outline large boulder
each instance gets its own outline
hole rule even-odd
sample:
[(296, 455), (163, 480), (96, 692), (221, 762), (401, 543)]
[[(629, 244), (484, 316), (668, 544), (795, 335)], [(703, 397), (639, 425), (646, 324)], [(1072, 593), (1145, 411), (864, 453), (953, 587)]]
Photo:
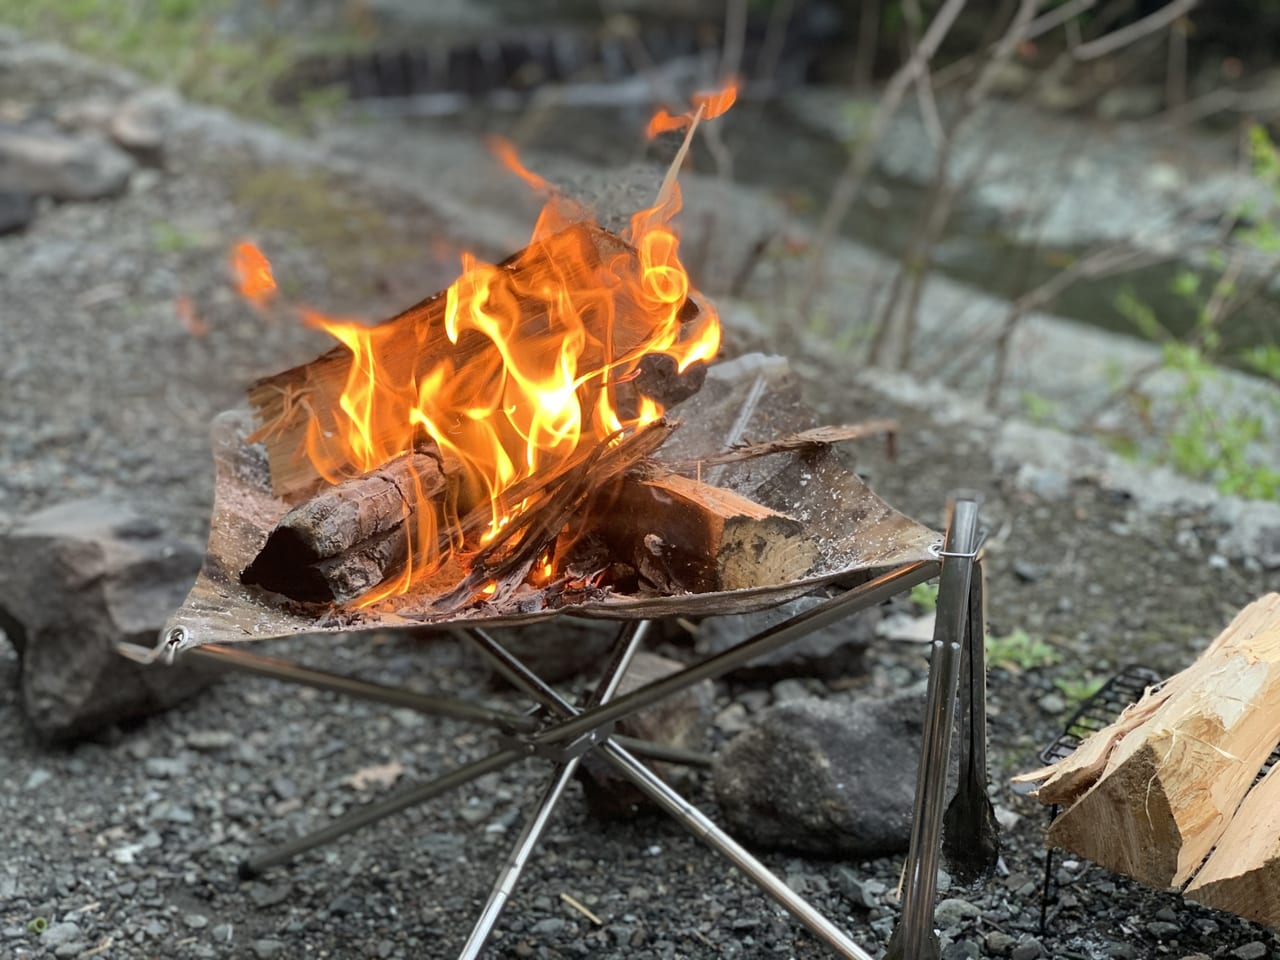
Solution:
[[(879, 608), (871, 608), (816, 631), (731, 671), (728, 677), (749, 682), (772, 682), (791, 677), (817, 677), (831, 679), (860, 675), (865, 672), (865, 650), (874, 637), (881, 615)], [(802, 597), (767, 610), (742, 615), (708, 618), (699, 623), (695, 650), (702, 656), (716, 655), (759, 633), (823, 603), (823, 598)]]
[[(616, 733), (683, 749), (701, 751), (705, 749), (708, 732), (711, 726), (715, 697), (714, 686), (710, 680), (703, 680), (678, 692), (635, 714), (618, 721)], [(628, 817), (649, 808), (649, 801), (631, 782), (617, 772), (611, 763), (594, 750), (584, 755), (579, 774), (589, 807), (595, 815), (606, 819)], [(619, 686), (618, 697), (684, 668), (682, 663), (642, 650), (635, 655)], [(642, 758), (665, 781), (678, 785), (682, 778), (682, 768), (661, 762), (653, 763)]]
[(47, 196), (60, 200), (89, 200), (118, 195), (125, 190), (135, 165), (132, 157), (98, 134), (67, 134), (52, 128), (0, 124), (0, 190)]
[(923, 730), (923, 696), (917, 691), (884, 700), (829, 701), (810, 699), (788, 702), (762, 713), (751, 728), (738, 736), (718, 755), (713, 772), (717, 800), (732, 833), (749, 846), (823, 856), (863, 858), (903, 852), (908, 845), (918, 759)]
[(167, 536), (158, 524), (117, 503), (92, 499), (67, 502), (30, 515), (0, 538), (0, 627), (17, 649), (22, 665), (20, 680), (24, 709), (37, 733), (48, 739), (61, 740), (91, 735), (116, 722), (165, 709), (206, 684), (209, 674), (192, 667), (149, 667), (132, 662), (116, 653), (116, 644), (126, 641), (152, 647), (167, 617), (180, 605), (200, 569), (202, 551), (192, 544)]

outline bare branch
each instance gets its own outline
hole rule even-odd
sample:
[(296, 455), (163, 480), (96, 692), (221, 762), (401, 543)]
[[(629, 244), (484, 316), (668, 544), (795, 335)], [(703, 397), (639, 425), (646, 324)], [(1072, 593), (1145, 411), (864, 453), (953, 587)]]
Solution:
[(946, 0), (927, 30), (912, 55), (891, 77), (880, 100), (867, 133), (859, 139), (844, 170), (837, 181), (815, 240), (813, 258), (799, 307), (802, 316), (808, 315), (814, 297), (824, 281), (827, 254), (840, 225), (860, 191), (873, 162), (876, 148), (888, 124), (899, 108), (908, 88), (926, 67), (964, 7), (966, 0)]
[(1174, 0), (1163, 8), (1135, 22), (1103, 36), (1076, 47), (1073, 53), (1075, 59), (1082, 62), (1098, 58), (1119, 50), (1170, 25), (1197, 5), (1198, 0)]

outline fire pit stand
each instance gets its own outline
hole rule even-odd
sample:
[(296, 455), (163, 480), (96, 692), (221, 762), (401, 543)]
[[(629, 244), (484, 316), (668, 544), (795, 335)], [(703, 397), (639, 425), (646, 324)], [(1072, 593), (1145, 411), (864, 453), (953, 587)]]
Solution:
[(651, 621), (626, 620), (618, 633), (610, 664), (590, 699), (581, 709), (571, 705), (484, 630), (471, 624), (443, 625), (477, 649), (509, 683), (541, 704), (537, 712), (513, 713), (354, 679), (219, 645), (196, 646), (185, 652), (217, 668), (264, 676), (416, 710), (486, 724), (499, 730), (499, 747), (493, 753), (433, 781), (405, 789), (304, 836), (257, 855), (242, 864), (241, 875), (247, 878), (308, 850), (534, 755), (554, 762), (555, 773), (506, 862), (460, 956), (478, 957), (582, 756), (593, 750), (680, 824), (739, 869), (841, 957), (870, 960), (870, 955), (638, 759), (707, 765), (704, 755), (620, 736), (613, 729), (616, 722), (702, 680), (719, 677), (738, 666), (940, 575), (939, 595), (902, 916), (886, 956), (906, 960), (939, 956), (939, 942), (932, 925), (950, 743), (959, 699), (968, 787), (981, 793), (978, 816), (953, 815), (965, 800), (966, 777), (947, 811), (947, 848), (995, 850), (994, 820), (986, 815), (985, 696), (981, 617), (979, 498), (959, 493), (951, 500), (945, 541), (933, 548), (933, 558), (901, 565), (699, 663), (615, 698), (621, 680)]

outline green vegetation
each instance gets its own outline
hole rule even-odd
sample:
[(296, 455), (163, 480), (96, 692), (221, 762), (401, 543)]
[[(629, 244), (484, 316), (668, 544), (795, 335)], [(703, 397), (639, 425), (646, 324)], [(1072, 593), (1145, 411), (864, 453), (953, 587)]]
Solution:
[(296, 55), (295, 42), (286, 31), (259, 31), (251, 36), (229, 28), (227, 22), (239, 5), (229, 0), (0, 0), (0, 20), (35, 38), (57, 41), (90, 55), (132, 69), (153, 82), (174, 87), (192, 99), (220, 105), (241, 113), (278, 121), (294, 119), (270, 101), (270, 86)]
[(1061, 677), (1053, 679), (1053, 685), (1063, 696), (1069, 706), (1077, 706), (1096, 694), (1106, 682), (1106, 677), (1087, 676), (1089, 677)]
[[(1226, 388), (1218, 364), (1233, 360), (1280, 387), (1280, 344), (1256, 344), (1236, 356), (1225, 355), (1221, 330), (1240, 308), (1264, 290), (1280, 267), (1280, 154), (1262, 126), (1251, 129), (1250, 144), (1253, 173), (1267, 186), (1273, 201), (1266, 211), (1248, 205), (1232, 212), (1232, 220), (1241, 226), (1220, 247), (1210, 251), (1208, 273), (1180, 270), (1172, 280), (1171, 291), (1195, 310), (1196, 322), (1189, 335), (1175, 339), (1159, 321), (1153, 308), (1127, 289), (1118, 296), (1116, 306), (1142, 336), (1162, 345), (1161, 369), (1177, 376), (1178, 388), (1173, 397), (1176, 413), (1172, 423), (1153, 424), (1151, 399), (1134, 384), (1125, 392), (1137, 429), (1158, 434), (1161, 444), (1157, 459), (1194, 478), (1214, 483), (1222, 492), (1249, 498), (1280, 500), (1280, 472), (1257, 461), (1252, 452), (1265, 441), (1265, 418), (1258, 412), (1225, 413), (1208, 388), (1212, 384), (1219, 397)], [(1244, 287), (1241, 283), (1246, 264), (1269, 258), (1270, 273)], [(1134, 455), (1142, 446), (1124, 435), (1111, 438), (1119, 451)], [(1271, 397), (1275, 415), (1280, 415), (1280, 388)]]
[[(377, 294), (376, 286), (385, 268), (423, 260), (422, 242), (409, 236), (388, 215), (384, 206), (355, 194), (349, 184), (339, 183), (333, 174), (280, 164), (232, 171), (232, 189), (236, 205), (250, 213), (255, 230), (294, 237), (313, 255), (319, 257), (328, 275), (352, 294)], [(290, 287), (288, 274), (277, 277), (283, 294), (292, 299), (303, 292)], [(420, 230), (427, 226), (418, 221), (414, 228)]]
[(938, 585), (934, 583), (921, 583), (911, 588), (909, 596), (912, 602), (925, 611), (935, 611), (937, 606)]
[(1018, 672), (1053, 665), (1061, 661), (1061, 656), (1057, 649), (1044, 641), (1029, 635), (1025, 630), (1019, 628), (1004, 636), (986, 636), (985, 648), (988, 665), (1002, 668), (1011, 672)]

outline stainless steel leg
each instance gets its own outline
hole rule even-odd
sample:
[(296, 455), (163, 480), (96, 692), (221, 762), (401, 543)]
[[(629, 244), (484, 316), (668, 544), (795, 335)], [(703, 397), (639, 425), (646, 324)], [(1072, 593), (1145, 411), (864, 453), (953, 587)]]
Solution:
[[(872, 960), (872, 958), (820, 912), (788, 887), (754, 857), (623, 748), (609, 739), (601, 747), (606, 757), (629, 779), (689, 831), (731, 862), (823, 941), (848, 960)], [(465, 632), (475, 641), (479, 649), (518, 687), (544, 703), (550, 710), (563, 717), (586, 717), (587, 711), (580, 712), (480, 629), (469, 629)]]
[[(917, 562), (898, 568), (835, 597), (724, 652), (643, 686), (599, 707), (579, 713), (574, 718), (533, 736), (539, 743), (555, 743), (575, 738), (605, 724), (632, 714), (704, 679), (714, 679), (733, 669), (846, 617), (852, 613), (877, 604), (937, 575), (939, 570), (938, 562), (930, 560)], [(460, 627), (457, 632), (474, 637), (475, 630)]]
[(944, 547), (927, 692), (925, 723), (915, 796), (902, 915), (889, 944), (885, 960), (938, 960), (940, 945), (933, 923), (944, 799), (961, 659), (970, 607), (972, 574), (979, 542), (978, 523), (979, 497), (970, 495), (955, 495), (949, 504), (949, 519)]
[(331, 823), (327, 826), (264, 852), (241, 863), (239, 872), (242, 879), (254, 877), (269, 867), (284, 862), (305, 851), (322, 844), (330, 842), (393, 814), (457, 788), (485, 774), (503, 768), (528, 756), (524, 750), (506, 749), (474, 762), (430, 782), (400, 790), (383, 800), (363, 807)]
[[(549, 819), (580, 762), (580, 756), (576, 756), (557, 766), (551, 782), (534, 815), (528, 820), (459, 956), (460, 960), (475, 960), (491, 933)], [(623, 628), (620, 634), (616, 654), (602, 683), (598, 689), (591, 705), (607, 702), (615, 692), (649, 625), (648, 621), (640, 621)]]

